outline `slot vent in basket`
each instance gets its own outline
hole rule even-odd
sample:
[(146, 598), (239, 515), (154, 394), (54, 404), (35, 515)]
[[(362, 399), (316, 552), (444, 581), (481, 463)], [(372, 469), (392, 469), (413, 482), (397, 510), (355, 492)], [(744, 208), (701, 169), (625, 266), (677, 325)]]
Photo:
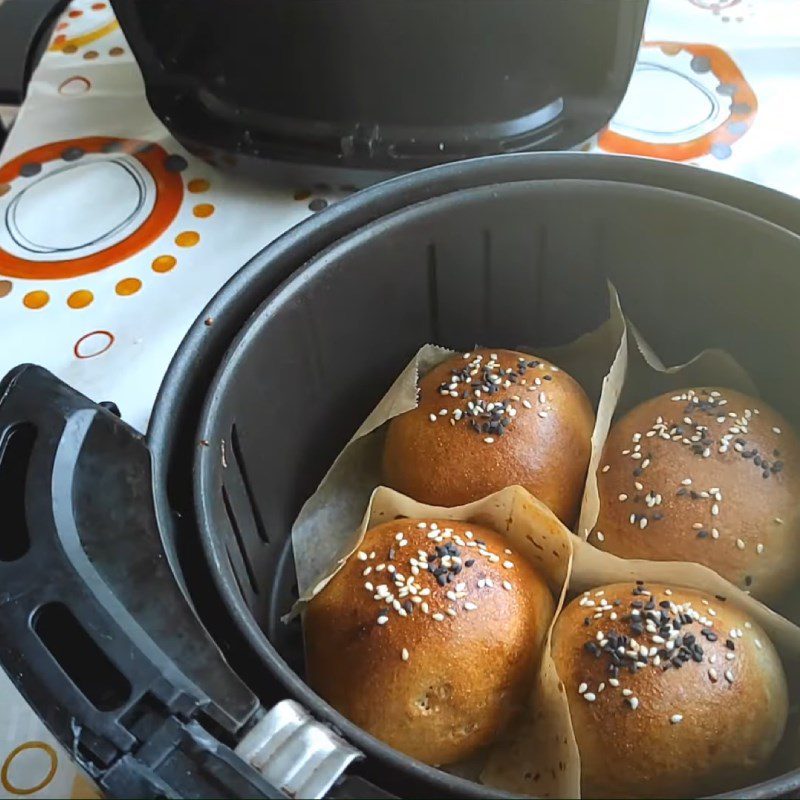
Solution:
[(258, 587), (254, 570), (249, 558), (247, 550), (245, 546), (240, 528), (233, 509), (227, 489), (223, 486), (221, 491), (225, 510), (237, 544), (252, 592), (257, 595), (258, 593)]
[(230, 440), (237, 468), (240, 474), (251, 510), (256, 529), (260, 538), (265, 544), (269, 544), (269, 537), (257, 504), (253, 488), (247, 470), (241, 447), (237, 426), (234, 423), (231, 428)]

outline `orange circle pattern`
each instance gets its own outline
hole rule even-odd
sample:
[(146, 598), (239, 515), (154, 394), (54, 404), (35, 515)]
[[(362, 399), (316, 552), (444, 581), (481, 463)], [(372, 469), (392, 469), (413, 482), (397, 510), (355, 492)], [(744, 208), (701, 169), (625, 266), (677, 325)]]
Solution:
[(119, 281), (116, 285), (115, 290), (118, 295), (123, 296), (129, 296), (138, 292), (142, 286), (142, 281), (137, 278), (127, 278)]
[(23, 299), (23, 303), (27, 308), (35, 310), (40, 309), (47, 305), (50, 299), (49, 295), (46, 291), (40, 290), (36, 290), (27, 293)]
[(84, 53), (83, 58), (87, 60), (93, 60), (99, 58), (99, 53), (94, 50), (89, 50)]
[(175, 238), (176, 245), (183, 247), (193, 247), (200, 241), (200, 235), (195, 231), (185, 231), (178, 234)]
[(21, 168), (27, 163), (34, 162), (42, 163), (60, 159), (64, 151), (72, 147), (80, 148), (87, 154), (105, 152), (109, 145), (116, 145), (119, 152), (128, 153), (138, 160), (150, 173), (156, 186), (156, 205), (145, 221), (125, 239), (101, 251), (68, 261), (30, 261), (0, 250), (0, 274), (10, 278), (40, 279), (60, 279), (74, 277), (96, 272), (118, 263), (139, 252), (158, 238), (169, 226), (178, 214), (183, 198), (183, 182), (179, 172), (170, 172), (165, 165), (168, 153), (158, 145), (141, 141), (125, 140), (108, 137), (84, 137), (76, 139), (53, 142), (23, 153), (0, 167), (0, 187), (19, 177)]
[[(20, 796), (31, 795), (47, 786), (52, 780), (57, 770), (58, 764), (58, 758), (56, 752), (49, 744), (39, 741), (31, 741), (22, 744), (15, 748), (7, 757), (0, 771), (0, 783), (6, 791), (13, 795)], [(11, 765), (15, 757), (26, 750), (42, 750), (50, 757), (50, 767), (48, 773), (40, 783), (34, 786), (26, 788), (20, 788), (11, 784), (8, 774)]]
[(77, 290), (70, 295), (67, 300), (67, 305), (73, 309), (81, 309), (90, 305), (94, 301), (94, 296), (92, 292), (88, 290)]

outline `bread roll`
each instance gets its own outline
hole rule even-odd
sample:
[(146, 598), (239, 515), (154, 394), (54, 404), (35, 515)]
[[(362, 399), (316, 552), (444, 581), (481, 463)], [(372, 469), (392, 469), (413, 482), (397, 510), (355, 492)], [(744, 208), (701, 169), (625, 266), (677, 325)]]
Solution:
[(598, 477), (601, 511), (590, 541), (598, 547), (625, 558), (690, 561), (704, 564), (765, 602), (775, 603), (793, 582), (800, 566), (800, 443), (788, 422), (762, 401), (729, 389), (687, 389), (658, 396), (636, 407), (614, 425), (607, 440)]
[(359, 549), (308, 606), (304, 619), (308, 679), (311, 686), (345, 717), (398, 750), (434, 766), (463, 760), (491, 742), (526, 699), (554, 607), (551, 591), (535, 569), (496, 532), (482, 526), (446, 520), (401, 520), (380, 525), (367, 533)]
[(677, 587), (630, 582), (601, 587), (574, 599), (555, 622), (553, 637), (553, 656), (559, 677), (564, 684), (581, 759), (582, 792), (584, 797), (687, 797), (742, 788), (754, 783), (782, 737), (787, 717), (787, 691), (785, 675), (777, 653), (761, 628), (730, 601)]
[(545, 360), (515, 351), (482, 349), (448, 359), (420, 379), (418, 407), (392, 419), (388, 427), (383, 460), (384, 483), (421, 502), (448, 507), (465, 504), (512, 485), (521, 485), (545, 503), (569, 527), (578, 514), (590, 455), (594, 415), (588, 399), (577, 381)]

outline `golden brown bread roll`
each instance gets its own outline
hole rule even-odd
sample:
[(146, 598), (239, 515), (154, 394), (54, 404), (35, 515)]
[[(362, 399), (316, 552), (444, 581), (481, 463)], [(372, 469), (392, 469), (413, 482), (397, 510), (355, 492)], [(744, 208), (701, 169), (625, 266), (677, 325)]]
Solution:
[(787, 421), (764, 402), (729, 389), (688, 389), (658, 396), (639, 405), (612, 426), (597, 475), (601, 506), (591, 544), (625, 558), (691, 561), (707, 565), (739, 587), (768, 602), (775, 602), (793, 581), (800, 565), (800, 443)]
[(383, 524), (367, 532), (360, 548), (310, 603), (304, 617), (308, 679), (311, 686), (338, 711), (365, 730), (404, 753), (435, 766), (466, 759), (491, 741), (525, 700), (555, 606), (550, 591), (535, 569), (518, 553), (512, 553), (506, 539), (487, 527), (454, 521), (405, 519)]
[(465, 504), (512, 485), (521, 485), (543, 502), (567, 525), (572, 525), (578, 513), (590, 456), (594, 415), (588, 399), (578, 382), (545, 360), (514, 351), (481, 349), (446, 360), (419, 380), (419, 406), (392, 419), (388, 427), (383, 459), (384, 483), (421, 502), (448, 507)]
[(761, 628), (731, 602), (687, 589), (629, 582), (600, 587), (573, 600), (558, 618), (553, 631), (553, 656), (559, 677), (564, 684), (581, 759), (582, 792), (584, 797), (693, 797), (745, 787), (755, 782), (783, 735), (788, 708), (786, 680), (779, 657)]

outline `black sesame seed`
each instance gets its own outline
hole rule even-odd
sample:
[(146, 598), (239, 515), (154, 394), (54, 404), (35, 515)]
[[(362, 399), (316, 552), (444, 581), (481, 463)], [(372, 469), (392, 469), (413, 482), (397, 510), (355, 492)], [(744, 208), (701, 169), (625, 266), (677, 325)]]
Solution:
[(681, 488), (677, 490), (676, 495), (678, 496), (682, 496), (687, 495), (688, 491), (685, 487), (681, 487)]
[(716, 596), (715, 594), (715, 599), (719, 600), (721, 602), (726, 602), (727, 598), (724, 596), (717, 594)]
[(745, 577), (745, 585), (747, 586), (751, 586), (752, 582), (753, 581), (752, 576), (748, 575), (746, 576)]
[(587, 652), (593, 655), (598, 656), (600, 655), (600, 650), (597, 644), (593, 641), (585, 642), (584, 648)]
[(708, 531), (702, 530), (701, 530), (697, 532), (697, 538), (702, 539), (703, 539), (707, 538), (709, 534)]
[(666, 600), (659, 602), (659, 606), (664, 609), (669, 609), (671, 605), (670, 601)]
[(464, 562), (464, 566), (467, 567), (471, 567), (474, 565), (475, 561), (474, 559), (469, 559)]
[(635, 477), (639, 477), (641, 476), (643, 471), (641, 467), (638, 467), (633, 470), (633, 476)]
[(440, 574), (436, 576), (439, 586), (444, 586), (447, 582), (447, 576), (444, 574)]

